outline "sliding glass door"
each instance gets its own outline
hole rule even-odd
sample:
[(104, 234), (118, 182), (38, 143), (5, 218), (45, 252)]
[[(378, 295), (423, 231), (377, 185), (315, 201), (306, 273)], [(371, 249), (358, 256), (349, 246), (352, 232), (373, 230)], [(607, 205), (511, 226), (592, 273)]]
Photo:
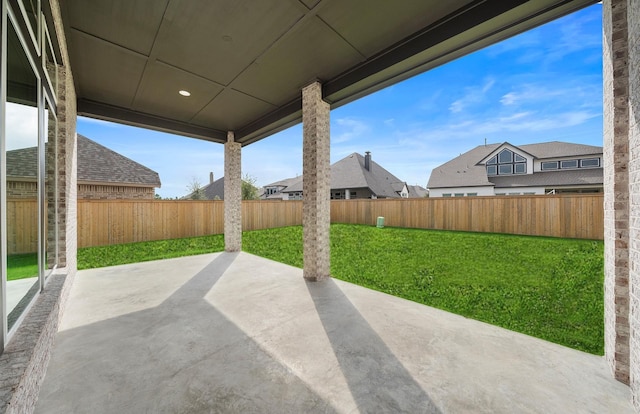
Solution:
[(2, 43), (0, 65), (2, 76), (0, 87), (0, 177), (0, 236), (1, 276), (0, 291), (1, 327), (0, 348), (1, 352), (38, 294), (44, 289), (47, 277), (55, 268), (58, 262), (58, 187), (58, 123), (56, 113), (57, 64), (56, 57), (39, 0), (1, 0), (2, 4)]

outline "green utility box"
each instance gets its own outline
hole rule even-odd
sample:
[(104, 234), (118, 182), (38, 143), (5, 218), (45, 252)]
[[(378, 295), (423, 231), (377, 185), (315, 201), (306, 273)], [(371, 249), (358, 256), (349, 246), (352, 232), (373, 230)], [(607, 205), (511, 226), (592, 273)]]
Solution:
[(379, 228), (383, 228), (384, 226), (384, 217), (377, 217), (377, 227)]

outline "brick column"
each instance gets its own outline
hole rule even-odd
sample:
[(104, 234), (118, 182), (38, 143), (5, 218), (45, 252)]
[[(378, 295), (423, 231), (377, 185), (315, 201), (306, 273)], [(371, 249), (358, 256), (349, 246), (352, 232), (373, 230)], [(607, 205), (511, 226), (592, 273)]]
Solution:
[(629, 99), (627, 120), (629, 127), (629, 189), (630, 193), (629, 232), (629, 262), (630, 312), (629, 321), (631, 334), (630, 341), (630, 374), (633, 403), (636, 410), (640, 412), (640, 270), (640, 126), (639, 122), (640, 114), (640, 51), (638, 47), (640, 40), (640, 3), (636, 0), (628, 0), (627, 4), (628, 40), (628, 77)]
[(329, 238), (330, 222), (330, 145), (329, 104), (322, 100), (322, 88), (320, 83), (315, 82), (302, 89), (303, 141), (303, 209), (304, 265), (303, 274), (305, 279), (311, 281), (318, 281), (330, 276), (330, 242)]
[(224, 229), (225, 251), (230, 252), (240, 251), (242, 247), (242, 211), (241, 170), (241, 144), (234, 142), (234, 132), (228, 132), (227, 141), (225, 144), (224, 191)]
[(603, 24), (604, 132), (604, 152), (603, 159), (605, 196), (604, 200), (605, 224), (605, 357), (616, 379), (627, 384), (629, 383), (629, 266), (629, 174), (628, 170), (629, 156), (629, 122), (628, 103), (629, 89), (627, 23), (627, 15), (626, 0), (611, 0), (603, 2)]

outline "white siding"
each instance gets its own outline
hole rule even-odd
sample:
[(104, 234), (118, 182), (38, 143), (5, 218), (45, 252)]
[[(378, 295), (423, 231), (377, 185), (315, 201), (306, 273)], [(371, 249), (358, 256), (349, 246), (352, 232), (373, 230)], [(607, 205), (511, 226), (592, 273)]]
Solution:
[(518, 195), (524, 195), (524, 193), (535, 193), (536, 195), (540, 195), (545, 194), (545, 187), (517, 187), (501, 188), (495, 187), (495, 194), (506, 195), (516, 195), (513, 193), (518, 193)]
[(429, 189), (429, 197), (443, 197), (444, 194), (451, 194), (452, 198), (456, 194), (464, 193), (466, 197), (470, 193), (477, 193), (478, 196), (490, 196), (494, 195), (494, 191), (493, 186), (485, 186), (483, 187), (464, 187), (442, 188)]

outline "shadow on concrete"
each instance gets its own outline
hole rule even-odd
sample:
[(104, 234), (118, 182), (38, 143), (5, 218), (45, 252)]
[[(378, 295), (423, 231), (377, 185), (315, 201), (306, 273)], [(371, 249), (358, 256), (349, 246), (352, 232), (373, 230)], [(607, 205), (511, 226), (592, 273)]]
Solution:
[(286, 366), (271, 356), (204, 298), (237, 258), (237, 254), (222, 253), (214, 259), (159, 306), (58, 333), (56, 351), (49, 367), (36, 409), (38, 413), (69, 413), (76, 412), (111, 413), (335, 413), (336, 409), (318, 395)]
[(332, 279), (321, 282), (307, 282), (307, 286), (341, 369), (360, 412), (365, 413), (442, 413), (428, 395), (421, 387)]

